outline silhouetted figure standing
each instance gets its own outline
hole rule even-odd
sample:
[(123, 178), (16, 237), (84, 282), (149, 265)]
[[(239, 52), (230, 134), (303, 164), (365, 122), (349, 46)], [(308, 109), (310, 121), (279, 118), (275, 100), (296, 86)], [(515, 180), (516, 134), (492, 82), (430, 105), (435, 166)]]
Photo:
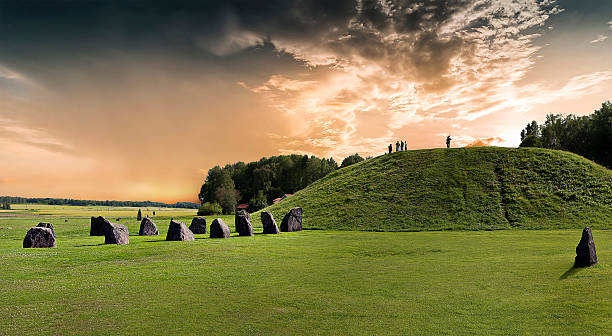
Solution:
[(396, 143), (395, 149), (396, 147), (396, 152), (400, 151), (399, 150), (400, 144), (398, 140)]
[(400, 143), (400, 151), (403, 151), (404, 149), (404, 143), (402, 140)]
[(407, 151), (407, 141), (404, 141), (404, 150)]
[(446, 141), (447, 148), (450, 148), (451, 140), (452, 140), (450, 136), (451, 135), (447, 136)]
[(392, 144), (389, 144), (388, 149), (389, 153), (392, 153)]

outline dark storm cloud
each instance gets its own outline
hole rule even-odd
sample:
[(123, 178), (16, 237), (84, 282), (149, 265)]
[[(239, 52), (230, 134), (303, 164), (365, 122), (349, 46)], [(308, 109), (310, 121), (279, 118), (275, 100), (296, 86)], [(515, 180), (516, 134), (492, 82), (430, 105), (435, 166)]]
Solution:
[[(456, 36), (441, 36), (440, 28), (452, 16), (475, 2), (464, 0), (435, 0), (401, 1), (367, 0), (358, 1), (290, 0), (249, 1), (242, 0), (216, 1), (28, 1), (0, 1), (0, 64), (31, 73), (46, 73), (52, 65), (55, 69), (85, 67), (92, 71), (91, 65), (104, 63), (104, 59), (136, 54), (140, 57), (173, 58), (196, 64), (223, 64), (218, 57), (238, 53), (267, 41), (290, 41), (294, 44), (318, 45), (340, 55), (355, 54), (368, 59), (395, 57), (393, 66), (405, 70), (402, 64), (397, 64), (397, 54), (402, 52), (401, 62), (416, 66), (423, 76), (437, 75), (447, 67), (448, 60), (459, 53), (463, 41)], [(476, 29), (491, 24), (481, 16), (466, 25)], [(391, 33), (401, 34), (404, 38), (391, 41), (383, 39)], [(104, 76), (106, 69), (100, 69), (100, 76)], [(492, 6), (491, 2), (480, 6)]]

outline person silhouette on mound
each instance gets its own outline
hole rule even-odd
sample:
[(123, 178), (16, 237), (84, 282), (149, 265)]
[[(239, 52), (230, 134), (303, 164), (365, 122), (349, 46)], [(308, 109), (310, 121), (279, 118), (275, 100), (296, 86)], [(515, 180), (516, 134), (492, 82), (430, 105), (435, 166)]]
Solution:
[(393, 149), (392, 144), (389, 144), (388, 148), (389, 154), (392, 153), (392, 147)]
[(446, 144), (447, 148), (450, 148), (451, 140), (452, 140), (450, 136), (451, 135), (447, 136), (446, 140)]

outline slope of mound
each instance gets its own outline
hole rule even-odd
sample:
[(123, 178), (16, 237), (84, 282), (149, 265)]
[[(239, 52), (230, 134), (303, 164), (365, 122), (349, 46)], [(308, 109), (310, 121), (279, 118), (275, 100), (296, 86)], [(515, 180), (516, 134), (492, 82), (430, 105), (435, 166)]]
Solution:
[(418, 150), (388, 154), (337, 170), (290, 197), (265, 209), (272, 212), (279, 223), (290, 208), (300, 205), (304, 210), (303, 228), (308, 229), (362, 230), (389, 231), (452, 230), (481, 230), (519, 228), (547, 229), (564, 228), (580, 228), (586, 225), (596, 228), (612, 227), (612, 171), (572, 153), (545, 149), (481, 147), (471, 148)]

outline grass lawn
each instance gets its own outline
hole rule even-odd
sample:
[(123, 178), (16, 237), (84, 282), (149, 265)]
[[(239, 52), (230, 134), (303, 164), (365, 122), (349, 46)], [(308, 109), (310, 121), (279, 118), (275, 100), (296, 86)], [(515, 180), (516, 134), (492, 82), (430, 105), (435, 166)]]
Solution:
[[(248, 335), (290, 334), (365, 335), (384, 334), (447, 335), (459, 334), (470, 335), (605, 335), (612, 329), (612, 230), (593, 230), (600, 264), (595, 267), (571, 270), (575, 247), (580, 237), (580, 230), (530, 231), (516, 230), (467, 232), (395, 232), (309, 231), (250, 237), (233, 237), (227, 240), (212, 240), (200, 234), (194, 242), (164, 242), (169, 218), (156, 219), (161, 235), (157, 237), (131, 236), (128, 246), (102, 245), (104, 237), (89, 237), (89, 218), (46, 218), (55, 224), (58, 240), (56, 249), (22, 249), (22, 240), (28, 228), (35, 225), (40, 219), (0, 217), (0, 335), (136, 334), (141, 335), (195, 334)], [(132, 218), (123, 221), (134, 235), (138, 232), (138, 223)], [(229, 216), (226, 221), (233, 231), (233, 220)]]

